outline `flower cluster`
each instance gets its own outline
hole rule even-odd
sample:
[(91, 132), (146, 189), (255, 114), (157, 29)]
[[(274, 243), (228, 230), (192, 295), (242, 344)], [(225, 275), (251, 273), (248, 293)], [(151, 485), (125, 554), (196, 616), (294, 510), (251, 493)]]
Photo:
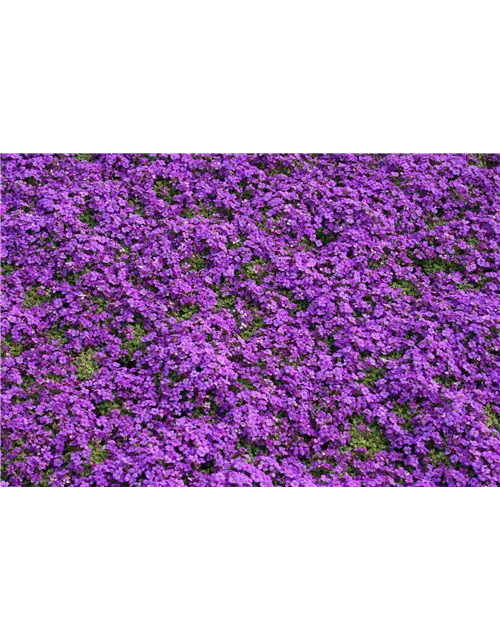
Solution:
[(500, 155), (231, 155), (41, 154), (2, 156), (2, 485), (20, 486), (497, 486), (500, 482)]

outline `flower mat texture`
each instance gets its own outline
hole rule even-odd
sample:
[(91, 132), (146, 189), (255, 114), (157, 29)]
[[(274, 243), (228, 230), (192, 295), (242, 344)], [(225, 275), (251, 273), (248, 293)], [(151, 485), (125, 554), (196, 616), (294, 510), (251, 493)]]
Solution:
[(500, 155), (51, 155), (2, 155), (2, 486), (498, 486), (500, 482)]

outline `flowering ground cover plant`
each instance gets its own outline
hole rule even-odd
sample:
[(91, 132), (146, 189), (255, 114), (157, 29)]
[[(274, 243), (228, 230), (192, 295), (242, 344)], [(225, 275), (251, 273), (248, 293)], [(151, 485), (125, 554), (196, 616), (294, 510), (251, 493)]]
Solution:
[(500, 155), (40, 155), (2, 156), (2, 485), (22, 486), (497, 486), (500, 482)]

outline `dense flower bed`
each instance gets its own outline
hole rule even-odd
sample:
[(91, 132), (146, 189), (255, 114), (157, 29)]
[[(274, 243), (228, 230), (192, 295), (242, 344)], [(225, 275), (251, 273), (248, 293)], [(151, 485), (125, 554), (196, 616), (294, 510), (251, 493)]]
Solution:
[(500, 155), (357, 156), (353, 155), (50, 155), (2, 156), (2, 484), (30, 486), (184, 486), (281, 486), (498, 485), (500, 481)]

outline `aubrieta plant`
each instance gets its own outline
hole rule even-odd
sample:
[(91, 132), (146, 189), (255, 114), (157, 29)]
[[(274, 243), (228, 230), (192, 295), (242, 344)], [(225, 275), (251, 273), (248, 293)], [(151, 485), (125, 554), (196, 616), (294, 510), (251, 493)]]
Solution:
[(2, 160), (2, 411), (2, 486), (499, 486), (500, 477), (500, 155), (158, 155), (3, 155)]

